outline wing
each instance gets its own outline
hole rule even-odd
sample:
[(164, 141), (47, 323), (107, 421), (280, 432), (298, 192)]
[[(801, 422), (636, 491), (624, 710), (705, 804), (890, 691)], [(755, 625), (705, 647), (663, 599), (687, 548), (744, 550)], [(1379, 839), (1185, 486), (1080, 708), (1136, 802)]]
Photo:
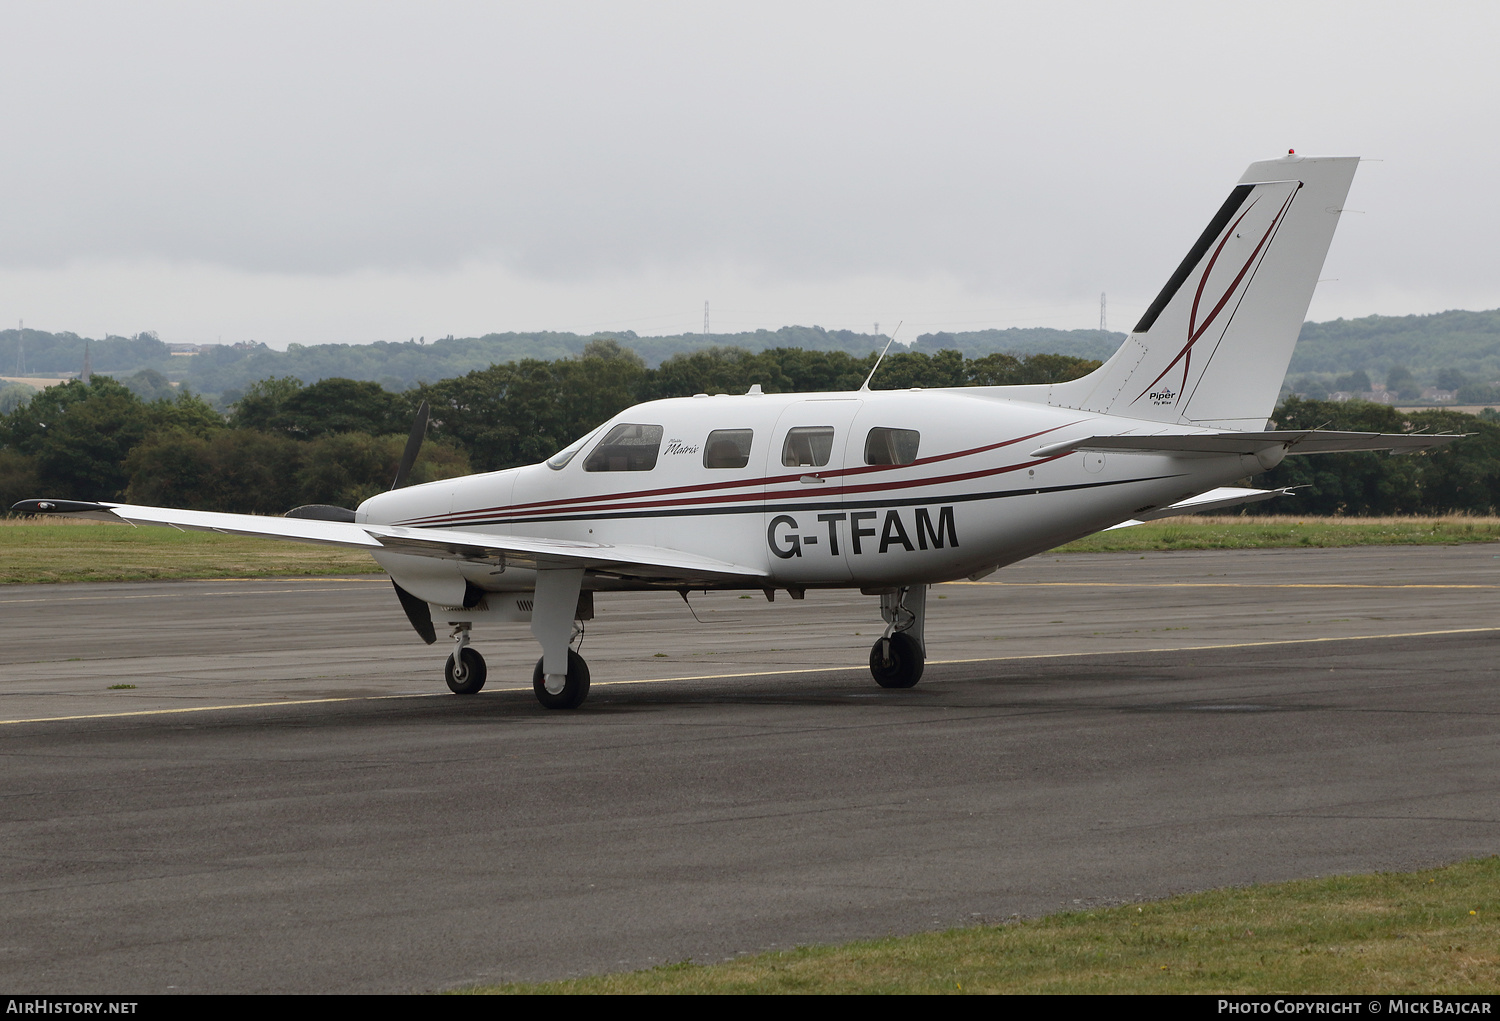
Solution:
[(413, 528), (387, 525), (183, 510), (112, 503), (53, 500), (24, 500), (12, 506), (14, 511), (68, 516), (250, 536), (463, 561), (484, 561), (524, 568), (574, 568), (646, 578), (689, 582), (764, 578), (766, 570), (648, 545), (618, 545), (446, 529)]
[(1213, 455), (1236, 454), (1254, 454), (1281, 446), (1289, 454), (1306, 454), (1385, 450), (1397, 453), (1409, 453), (1447, 444), (1468, 434), (1436, 434), (1406, 433), (1392, 434), (1314, 430), (1274, 430), (1258, 432), (1217, 432), (1134, 434), (1083, 437), (1047, 445), (1032, 452), (1030, 457), (1044, 457), (1082, 450)]

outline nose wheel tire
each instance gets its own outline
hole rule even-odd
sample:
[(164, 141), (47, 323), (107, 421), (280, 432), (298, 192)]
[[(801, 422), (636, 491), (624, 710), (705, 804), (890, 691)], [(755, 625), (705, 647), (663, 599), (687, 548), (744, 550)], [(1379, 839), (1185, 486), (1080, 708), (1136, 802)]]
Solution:
[(568, 670), (562, 691), (554, 693), (547, 691), (543, 669), (544, 659), (539, 659), (534, 670), (533, 679), (534, 692), (540, 703), (548, 709), (575, 709), (583, 703), (588, 693), (590, 682), (589, 668), (581, 655), (570, 649), (568, 653)]
[(457, 694), (475, 694), (483, 688), (486, 681), (487, 671), (485, 661), (480, 653), (466, 645), (462, 650), (448, 658), (445, 669), (446, 682), (451, 691)]
[(885, 688), (910, 688), (918, 683), (924, 671), (924, 656), (916, 641), (904, 633), (897, 633), (890, 636), (888, 652), (885, 639), (875, 641), (870, 656), (870, 667), (872, 675), (877, 684)]

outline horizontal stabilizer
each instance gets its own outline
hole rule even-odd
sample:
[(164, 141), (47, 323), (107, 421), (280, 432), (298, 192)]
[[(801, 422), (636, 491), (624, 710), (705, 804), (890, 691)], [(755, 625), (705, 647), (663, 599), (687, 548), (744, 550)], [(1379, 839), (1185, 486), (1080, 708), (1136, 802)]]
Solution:
[(1080, 450), (1203, 455), (1207, 456), (1241, 454), (1251, 455), (1280, 448), (1288, 454), (1305, 454), (1374, 451), (1406, 453), (1442, 446), (1468, 434), (1375, 433), (1310, 430), (1273, 430), (1257, 432), (1243, 431), (1112, 435), (1083, 437), (1046, 445), (1032, 452), (1031, 457), (1049, 457)]
[(11, 508), (20, 513), (55, 514), (294, 541), (463, 561), (484, 561), (522, 568), (565, 569), (573, 568), (639, 578), (690, 582), (764, 578), (767, 571), (655, 546), (621, 545), (441, 529), (184, 510), (123, 504), (52, 500), (24, 500)]
[(1109, 530), (1142, 524), (1146, 521), (1192, 513), (1224, 509), (1292, 494), (1292, 488), (1268, 490), (1238, 487), (1220, 487), (1165, 507), (1141, 513), (1134, 518), (1113, 526)]

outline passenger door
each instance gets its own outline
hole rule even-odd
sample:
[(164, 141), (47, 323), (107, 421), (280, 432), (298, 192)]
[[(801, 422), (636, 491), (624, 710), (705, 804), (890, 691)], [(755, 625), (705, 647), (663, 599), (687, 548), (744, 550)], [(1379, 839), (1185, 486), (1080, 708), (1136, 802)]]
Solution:
[(847, 583), (851, 576), (846, 562), (847, 516), (842, 506), (845, 484), (844, 467), (852, 423), (863, 401), (850, 397), (808, 399), (791, 404), (779, 416), (766, 449), (764, 523), (770, 566), (780, 587)]

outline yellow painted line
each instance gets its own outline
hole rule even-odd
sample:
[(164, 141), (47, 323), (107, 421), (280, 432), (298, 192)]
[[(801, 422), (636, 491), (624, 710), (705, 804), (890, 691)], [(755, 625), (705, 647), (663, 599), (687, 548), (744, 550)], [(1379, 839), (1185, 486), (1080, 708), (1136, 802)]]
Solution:
[(1416, 583), (1376, 584), (1352, 583), (1275, 583), (1149, 582), (1019, 582), (955, 581), (940, 584), (951, 585), (1020, 587), (1091, 587), (1150, 588), (1232, 588), (1265, 589), (1454, 589), (1462, 590), (1481, 589), (1500, 589), (1498, 584), (1438, 584)]
[[(1012, 656), (963, 659), (928, 660), (927, 665), (949, 665), (1030, 660), (1052, 658), (1078, 658), (1121, 655), (1154, 654), (1177, 652), (1368, 640), (1490, 632), (1500, 631), (1500, 627), (1471, 628), (1370, 635), (1290, 639), (1144, 649), (1113, 649), (1096, 651), (1028, 654)], [(707, 680), (777, 676), (792, 674), (821, 673), (867, 669), (861, 667), (836, 667), (718, 674), (617, 681), (594, 682), (593, 686), (659, 683), (668, 681)]]
[(163, 715), (225, 710), (357, 701), (437, 697), (441, 692), (374, 696), (339, 697), (268, 702), (173, 708), (62, 716), (26, 719), (0, 720), (0, 725), (14, 724)]
[(1500, 631), (1500, 627), (1480, 627), (1403, 633), (1272, 640), (1254, 642), (1214, 644), (1150, 649), (1116, 649), (1093, 652), (1080, 652), (1030, 654), (1007, 657), (946, 660), (929, 660), (929, 664), (957, 664), (1012, 661), (1052, 658), (1087, 657), (1165, 653), (1305, 644), (1358, 641), (1493, 632)]
[[(1253, 642), (1137, 649), (1113, 649), (1088, 652), (1070, 652), (927, 661), (929, 665), (950, 665), (1011, 662), (1055, 658), (1081, 658), (1246, 648), (1495, 632), (1500, 631), (1500, 626), (1414, 632), (1334, 637), (1273, 640)], [(340, 697), (133, 711), (8, 720), (0, 720), (0, 725), (146, 716), (268, 707), (362, 701), (441, 697), (447, 693), (429, 693), (374, 696)], [(617, 686), (760, 677), (774, 677), (813, 673), (862, 672), (867, 668), (850, 666), (807, 668), (594, 682), (591, 687)], [(524, 685), (493, 689), (490, 693), (525, 691)]]
[[(141, 595), (118, 595), (107, 593), (97, 593), (89, 596), (63, 597), (41, 597), (21, 599), (0, 599), (0, 605), (11, 604), (53, 602), (101, 601), (112, 602), (118, 601), (173, 598), (187, 593), (193, 597), (254, 594), (254, 595), (341, 591), (344, 585), (363, 583), (361, 579), (321, 588), (306, 588), (259, 590), (253, 593), (226, 591), (205, 592), (197, 590), (190, 591), (156, 593)], [(239, 580), (250, 581), (265, 579), (213, 579), (214, 583)], [(379, 580), (386, 580), (383, 575)]]

